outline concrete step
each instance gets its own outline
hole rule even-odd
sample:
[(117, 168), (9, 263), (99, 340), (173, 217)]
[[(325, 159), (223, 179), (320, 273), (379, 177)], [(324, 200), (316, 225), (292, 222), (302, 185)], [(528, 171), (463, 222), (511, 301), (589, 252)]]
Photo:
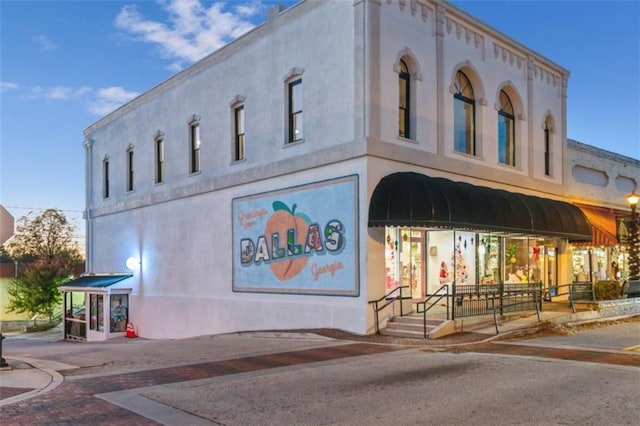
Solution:
[[(396, 316), (392, 318), (390, 322), (394, 323), (405, 324), (417, 324), (422, 327), (424, 319), (421, 315), (410, 315), (406, 316)], [(428, 326), (438, 326), (444, 321), (440, 319), (427, 318), (426, 322)]]
[[(418, 331), (404, 330), (386, 328), (381, 330), (380, 329), (380, 334), (388, 336), (401, 337), (413, 338), (424, 339), (424, 332), (422, 329)], [(429, 330), (427, 330), (427, 337), (429, 334)]]
[[(424, 338), (424, 321), (422, 316), (405, 316), (401, 317), (393, 317), (387, 324), (387, 328), (380, 330), (380, 334), (399, 337)], [(431, 331), (442, 324), (443, 320), (427, 319), (426, 328), (427, 335), (429, 335)]]

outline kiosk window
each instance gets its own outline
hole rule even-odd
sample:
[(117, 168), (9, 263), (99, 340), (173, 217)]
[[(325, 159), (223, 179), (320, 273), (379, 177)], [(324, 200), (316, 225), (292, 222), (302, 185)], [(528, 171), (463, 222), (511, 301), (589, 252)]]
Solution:
[(121, 295), (110, 295), (110, 332), (125, 332), (128, 321), (128, 295), (125, 294)]

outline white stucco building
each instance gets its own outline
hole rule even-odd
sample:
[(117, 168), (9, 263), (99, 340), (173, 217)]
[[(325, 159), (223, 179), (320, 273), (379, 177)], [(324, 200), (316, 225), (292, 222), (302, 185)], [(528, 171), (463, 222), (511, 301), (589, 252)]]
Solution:
[[(100, 288), (98, 295), (117, 293), (117, 305), (128, 305), (128, 318), (144, 338), (170, 338), (248, 330), (333, 327), (365, 335), (375, 330), (369, 301), (400, 285), (410, 285), (412, 298), (419, 300), (443, 284), (508, 282), (525, 278), (549, 286), (572, 280), (570, 241), (589, 241), (590, 225), (572, 200), (623, 208), (623, 199), (605, 189), (595, 194), (574, 185), (572, 162), (583, 154), (568, 155), (566, 136), (566, 89), (570, 72), (446, 2), (427, 0), (388, 0), (325, 1), (305, 0), (287, 9), (272, 8), (265, 23), (86, 128), (85, 135), (87, 186), (87, 271), (98, 274), (124, 271), (127, 257), (139, 260), (130, 277)], [(94, 297), (99, 318), (86, 328), (89, 339), (105, 338), (104, 321), (113, 307)], [(621, 192), (638, 187), (638, 163), (630, 161)], [(504, 262), (506, 250), (514, 250), (512, 266)]]

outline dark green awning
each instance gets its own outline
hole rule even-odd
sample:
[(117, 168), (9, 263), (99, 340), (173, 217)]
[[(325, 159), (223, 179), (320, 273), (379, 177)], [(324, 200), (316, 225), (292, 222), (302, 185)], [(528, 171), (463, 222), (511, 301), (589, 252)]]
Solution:
[(435, 178), (412, 172), (399, 172), (384, 177), (375, 188), (370, 201), (368, 226), (402, 226), (483, 231), (565, 238), (571, 241), (591, 241), (591, 228), (585, 216), (579, 208), (569, 203), (458, 182), (442, 178)]
[(105, 288), (132, 276), (134, 274), (111, 274), (95, 275), (83, 275), (66, 283), (61, 287), (72, 287), (81, 289), (84, 288)]

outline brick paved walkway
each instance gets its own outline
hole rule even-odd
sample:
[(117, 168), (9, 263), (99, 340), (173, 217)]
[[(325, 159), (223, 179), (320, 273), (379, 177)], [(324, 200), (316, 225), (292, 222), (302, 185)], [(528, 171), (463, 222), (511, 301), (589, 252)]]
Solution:
[(3, 426), (44, 425), (77, 425), (81, 424), (106, 425), (152, 425), (156, 423), (148, 419), (94, 397), (95, 394), (208, 378), (280, 367), (304, 364), (386, 352), (405, 348), (397, 345), (383, 345), (364, 343), (351, 344), (255, 356), (229, 360), (201, 363), (177, 367), (158, 369), (115, 375), (66, 381), (52, 391), (24, 401), (0, 407), (0, 421)]

